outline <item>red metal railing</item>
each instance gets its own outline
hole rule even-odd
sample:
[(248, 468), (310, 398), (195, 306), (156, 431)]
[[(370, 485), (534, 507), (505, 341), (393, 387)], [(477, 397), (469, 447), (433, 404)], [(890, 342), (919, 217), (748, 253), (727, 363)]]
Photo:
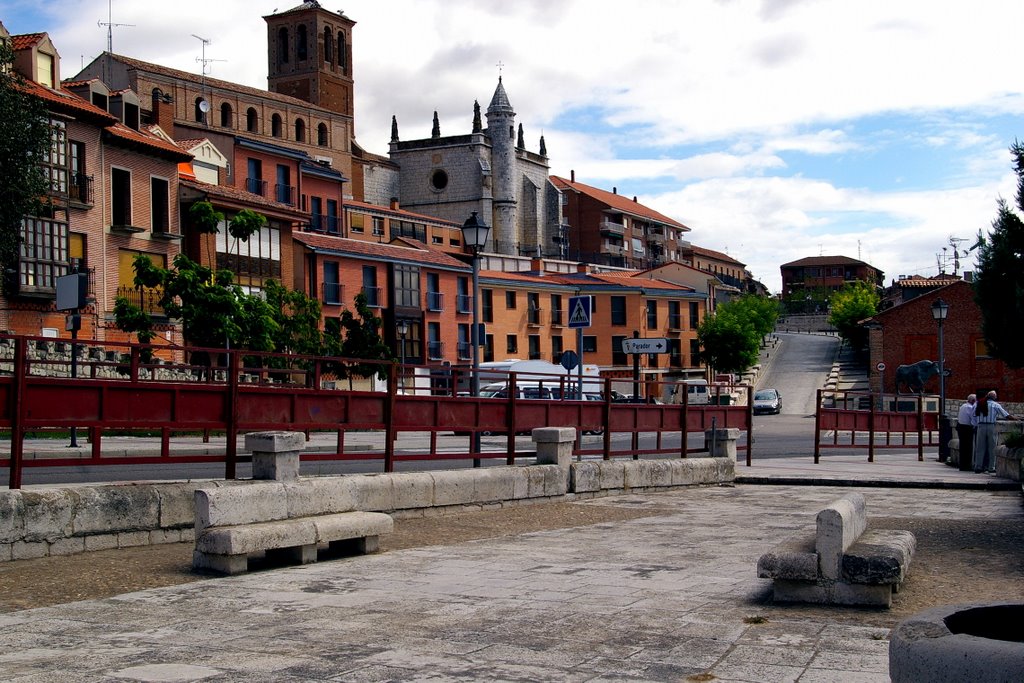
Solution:
[[(884, 396), (868, 392), (819, 389), (817, 395), (814, 462), (819, 464), (821, 448), (868, 449), (868, 462), (873, 462), (876, 448), (886, 449), (916, 447), (919, 461), (924, 461), (924, 448), (940, 445), (934, 440), (938, 430), (938, 413), (924, 411), (924, 399), (918, 395), (901, 395), (895, 402), (890, 395)], [(882, 409), (892, 407), (882, 405), (886, 400), (905, 410)], [(831, 441), (823, 441), (823, 435), (831, 432)], [(848, 443), (841, 440), (841, 435), (847, 435)], [(879, 444), (879, 436), (884, 436), (884, 441)], [(917, 437), (908, 442), (908, 435)]]
[[(751, 430), (750, 388), (746, 387), (746, 406), (723, 400), (700, 406), (683, 403), (666, 405), (652, 402), (660, 388), (654, 383), (645, 383), (647, 403), (612, 402), (611, 379), (604, 379), (601, 400), (573, 400), (572, 382), (564, 376), (544, 383), (560, 382), (556, 400), (526, 400), (515, 390), (517, 378), (509, 374), (506, 399), (461, 395), (469, 370), (426, 368), (430, 385), (399, 389), (397, 364), (379, 365), (356, 359), (321, 358), (234, 350), (154, 347), (112, 343), (78, 342), (91, 348), (60, 358), (37, 358), (28, 351), (39, 345), (71, 347), (71, 342), (37, 338), (14, 337), (12, 359), (0, 363), (0, 393), (0, 428), (11, 433), (11, 454), (0, 465), (10, 468), (9, 487), (20, 488), (23, 468), (77, 465), (225, 462), (225, 478), (234, 478), (239, 458), (236, 447), (238, 433), (270, 429), (337, 432), (337, 453), (304, 453), (303, 460), (383, 459), (384, 471), (391, 471), (398, 460), (503, 458), (512, 465), (516, 458), (515, 435), (543, 425), (577, 428), (576, 454), (601, 454), (605, 460), (615, 456), (669, 453), (680, 457), (706, 449), (688, 447), (686, 433), (701, 432), (713, 425)], [(51, 457), (25, 461), (23, 444), (27, 433), (75, 428), (87, 430), (91, 447), (88, 457)], [(101, 444), (105, 432), (156, 431), (160, 433), (160, 456), (105, 456)], [(175, 432), (225, 432), (226, 443), (224, 455), (173, 454), (169, 441)], [(383, 453), (344, 453), (345, 433), (354, 430), (378, 430), (384, 433)], [(395, 440), (400, 432), (430, 433), (430, 453), (395, 453)], [(469, 437), (467, 452), (445, 453), (437, 451), (437, 434), (444, 432), (464, 433)], [(483, 452), (473, 448), (482, 432), (507, 434), (506, 450)], [(582, 433), (604, 433), (601, 449), (583, 450)], [(366, 377), (344, 378), (360, 368), (363, 375), (382, 367), (388, 379), (377, 385)], [(611, 433), (632, 433), (631, 448), (613, 451)], [(680, 433), (681, 446), (673, 450), (661, 447), (664, 433)], [(655, 433), (655, 448), (638, 449), (638, 436), (645, 433)], [(750, 443), (743, 448), (751, 465)], [(333, 382), (349, 389), (327, 388)]]

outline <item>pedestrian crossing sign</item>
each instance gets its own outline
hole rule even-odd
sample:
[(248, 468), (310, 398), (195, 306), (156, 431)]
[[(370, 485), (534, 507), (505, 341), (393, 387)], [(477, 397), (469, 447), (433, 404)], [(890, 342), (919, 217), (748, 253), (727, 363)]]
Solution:
[(569, 297), (569, 317), (568, 324), (569, 328), (587, 328), (591, 326), (592, 297), (588, 295), (582, 296)]

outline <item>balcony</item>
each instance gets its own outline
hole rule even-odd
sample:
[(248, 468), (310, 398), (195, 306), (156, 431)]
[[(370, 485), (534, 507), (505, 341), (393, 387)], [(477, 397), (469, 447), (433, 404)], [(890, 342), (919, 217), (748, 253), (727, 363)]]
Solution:
[(472, 313), (472, 304), (473, 300), (471, 295), (463, 294), (457, 294), (457, 313), (464, 314)]
[(457, 348), (458, 360), (463, 361), (471, 360), (472, 352), (472, 345), (468, 342), (458, 342)]
[(361, 288), (361, 292), (366, 296), (367, 306), (374, 308), (382, 308), (381, 297), (381, 287), (364, 287)]
[(606, 241), (602, 243), (602, 253), (613, 256), (622, 256), (624, 252), (623, 248), (621, 244), (617, 245)]
[(265, 197), (267, 192), (267, 182), (259, 178), (246, 178), (245, 183), (245, 189), (250, 193)]
[(563, 317), (563, 311), (560, 309), (553, 309), (550, 313), (551, 321), (550, 323), (552, 327), (560, 327), (564, 326)]
[(342, 305), (344, 301), (344, 285), (337, 283), (332, 283), (324, 282), (322, 285), (322, 300), (324, 304), (333, 305)]
[(156, 288), (146, 288), (127, 285), (120, 285), (116, 292), (116, 297), (126, 299), (131, 304), (135, 306), (144, 312), (151, 315), (164, 315), (164, 311), (159, 302), (163, 295), (163, 290)]
[(440, 292), (434, 292), (428, 291), (426, 295), (427, 311), (440, 312), (444, 310), (444, 295)]
[(542, 309), (531, 307), (528, 311), (528, 325), (532, 327), (538, 327), (544, 324), (543, 320), (544, 318)]
[(295, 206), (295, 202), (294, 198), (295, 194), (295, 190), (294, 186), (279, 184), (275, 184), (275, 199), (277, 202), (291, 206)]
[(338, 234), (339, 230), (339, 220), (338, 216), (319, 214), (310, 214), (310, 220), (309, 229), (314, 232)]
[(625, 233), (625, 225), (611, 221), (606, 220), (599, 223), (599, 230), (601, 235), (609, 235), (623, 237)]
[(677, 313), (676, 314), (670, 313), (668, 320), (668, 327), (670, 332), (674, 333), (678, 333), (682, 331), (682, 319), (681, 314)]
[(427, 348), (428, 360), (435, 361), (444, 360), (444, 342), (438, 341), (428, 341)]
[(80, 204), (89, 205), (93, 205), (93, 177), (82, 174), (72, 174), (70, 178), (71, 182), (69, 186), (69, 200)]

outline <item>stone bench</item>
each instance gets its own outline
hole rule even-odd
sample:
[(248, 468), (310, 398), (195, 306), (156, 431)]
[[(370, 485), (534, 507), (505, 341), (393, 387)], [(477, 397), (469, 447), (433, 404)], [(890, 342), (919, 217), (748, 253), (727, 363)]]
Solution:
[(850, 493), (831, 503), (818, 513), (815, 527), (787, 540), (758, 559), (758, 577), (773, 579), (774, 600), (778, 602), (802, 602), (826, 604), (890, 606), (892, 593), (897, 591), (905, 578), (916, 546), (916, 540), (911, 532), (896, 530), (868, 530), (864, 494)]
[(393, 531), (393, 520), (387, 513), (356, 511), (353, 499), (312, 479), (303, 480), (298, 478), (299, 452), (305, 441), (304, 434), (296, 432), (266, 432), (246, 435), (246, 447), (253, 451), (253, 481), (204, 488), (195, 490), (195, 542), (193, 568), (229, 574), (247, 572), (249, 555), (265, 553), (269, 558), (302, 564), (316, 562), (319, 546), (326, 545), (332, 552), (371, 553), (379, 550), (379, 536)]

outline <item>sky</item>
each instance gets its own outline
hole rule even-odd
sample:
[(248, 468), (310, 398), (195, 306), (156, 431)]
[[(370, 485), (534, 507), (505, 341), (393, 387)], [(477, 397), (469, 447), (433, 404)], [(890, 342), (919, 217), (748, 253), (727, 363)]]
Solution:
[[(353, 36), (356, 138), (365, 149), (386, 156), (393, 114), (402, 140), (430, 137), (433, 113), (438, 112), (442, 136), (465, 134), (471, 130), (474, 99), (486, 110), (500, 75), (531, 151), (545, 138), (551, 173), (628, 196), (690, 227), (689, 241), (740, 260), (774, 293), (782, 289), (779, 265), (808, 256), (842, 255), (862, 260), (884, 271), (886, 284), (902, 275), (933, 275), (974, 269), (974, 253), (967, 253), (980, 231), (989, 232), (1000, 196), (1013, 203), (1017, 188), (1008, 148), (1024, 131), (1024, 80), (1019, 77), (1020, 26), (1024, 26), (1024, 3), (1005, 0), (636, 0), (614, 3), (605, 0), (320, 0), (324, 9), (343, 12), (357, 22)], [(70, 78), (106, 48), (109, 23), (115, 53), (200, 74), (204, 45), (210, 77), (266, 88), (266, 15), (297, 6), (296, 0), (177, 0), (172, 4), (127, 0), (0, 0), (0, 19), (11, 33), (48, 32), (61, 56), (62, 78)]]

